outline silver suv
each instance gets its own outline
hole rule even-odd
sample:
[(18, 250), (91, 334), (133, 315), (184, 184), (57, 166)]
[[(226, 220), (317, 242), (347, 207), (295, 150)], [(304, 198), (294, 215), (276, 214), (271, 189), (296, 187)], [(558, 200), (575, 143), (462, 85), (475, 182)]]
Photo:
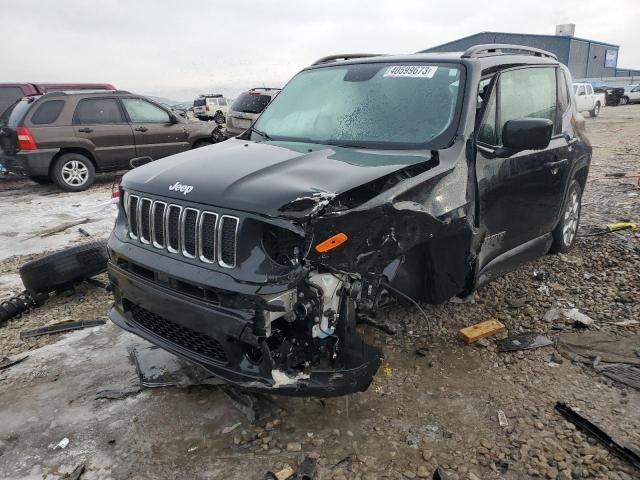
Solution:
[(232, 104), (227, 114), (226, 131), (226, 135), (228, 138), (237, 136), (244, 131), (249, 128), (275, 96), (280, 92), (280, 88), (254, 88), (241, 94)]

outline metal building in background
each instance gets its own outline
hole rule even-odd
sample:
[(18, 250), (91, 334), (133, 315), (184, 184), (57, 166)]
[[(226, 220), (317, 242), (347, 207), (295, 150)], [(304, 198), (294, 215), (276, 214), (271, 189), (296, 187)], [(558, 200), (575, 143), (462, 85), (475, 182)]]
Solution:
[(497, 32), (482, 32), (421, 51), (424, 52), (463, 51), (474, 45), (495, 43), (508, 44), (518, 44), (543, 49), (555, 54), (561, 62), (568, 66), (574, 79), (587, 78), (597, 78), (621, 76), (618, 72), (617, 65), (619, 46), (612, 44), (570, 36), (574, 30), (574, 25), (559, 25), (557, 29), (558, 35), (547, 35)]

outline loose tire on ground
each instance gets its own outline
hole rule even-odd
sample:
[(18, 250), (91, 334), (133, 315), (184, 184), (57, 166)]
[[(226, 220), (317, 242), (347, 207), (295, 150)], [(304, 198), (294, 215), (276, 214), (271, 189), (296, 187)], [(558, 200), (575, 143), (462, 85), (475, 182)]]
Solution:
[(27, 262), (20, 269), (20, 276), (26, 289), (35, 292), (48, 292), (69, 284), (97, 275), (106, 271), (108, 258), (107, 247), (107, 240), (89, 242), (62, 250)]
[(95, 182), (95, 167), (89, 158), (84, 155), (77, 153), (67, 153), (58, 157), (52, 169), (52, 178), (59, 187), (65, 190), (75, 192), (85, 190)]
[(582, 191), (578, 182), (574, 179), (569, 187), (569, 189), (558, 224), (552, 233), (553, 235), (553, 242), (549, 252), (553, 253), (563, 253), (569, 251), (572, 247), (576, 238), (580, 220)]

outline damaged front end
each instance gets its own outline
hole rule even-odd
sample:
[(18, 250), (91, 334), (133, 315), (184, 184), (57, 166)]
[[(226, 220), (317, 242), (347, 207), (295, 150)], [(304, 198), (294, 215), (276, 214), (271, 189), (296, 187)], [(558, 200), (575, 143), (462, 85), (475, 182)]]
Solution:
[[(250, 214), (225, 208), (202, 208), (202, 204), (143, 194), (125, 180), (119, 217), (109, 243), (111, 257), (109, 272), (116, 302), (110, 316), (115, 323), (165, 349), (201, 365), (221, 379), (246, 389), (288, 395), (338, 396), (366, 390), (381, 363), (382, 350), (363, 341), (356, 329), (358, 314), (373, 315), (391, 291), (417, 301), (440, 302), (463, 291), (470, 281), (473, 261), (469, 256), (472, 235), (466, 189), (467, 165), (456, 161), (463, 145), (456, 145), (449, 159), (439, 157), (437, 152), (424, 152), (422, 160), (339, 193), (324, 190), (310, 191), (283, 204), (272, 214)], [(210, 232), (217, 244), (206, 243)]]

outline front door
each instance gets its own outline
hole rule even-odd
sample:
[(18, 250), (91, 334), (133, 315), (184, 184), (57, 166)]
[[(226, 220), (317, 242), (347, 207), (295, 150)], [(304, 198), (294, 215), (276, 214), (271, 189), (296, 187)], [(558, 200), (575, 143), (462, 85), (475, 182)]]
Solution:
[[(486, 230), (486, 239), (481, 250), (480, 261), (481, 268), (497, 256), (553, 230), (563, 202), (566, 180), (570, 167), (569, 157), (570, 149), (561, 127), (556, 86), (556, 67), (526, 67), (502, 71), (495, 83), (478, 127), (476, 169), (479, 206), (479, 226)], [(554, 135), (547, 149), (539, 151), (530, 150), (517, 153), (508, 158), (496, 158), (493, 154), (502, 142), (502, 129), (507, 120), (527, 118), (546, 118), (554, 122)], [(568, 107), (568, 93), (565, 93), (564, 108)]]
[(74, 133), (77, 138), (85, 140), (88, 149), (92, 151), (99, 170), (110, 170), (127, 167), (130, 159), (136, 157), (136, 151), (133, 132), (122, 111), (119, 102), (116, 98), (101, 98), (88, 98), (80, 100), (75, 109), (73, 120)]
[(123, 98), (122, 101), (134, 132), (137, 156), (148, 156), (157, 159), (187, 150), (190, 146), (188, 140), (188, 134), (184, 125), (171, 116), (168, 111), (152, 103), (140, 98)]

